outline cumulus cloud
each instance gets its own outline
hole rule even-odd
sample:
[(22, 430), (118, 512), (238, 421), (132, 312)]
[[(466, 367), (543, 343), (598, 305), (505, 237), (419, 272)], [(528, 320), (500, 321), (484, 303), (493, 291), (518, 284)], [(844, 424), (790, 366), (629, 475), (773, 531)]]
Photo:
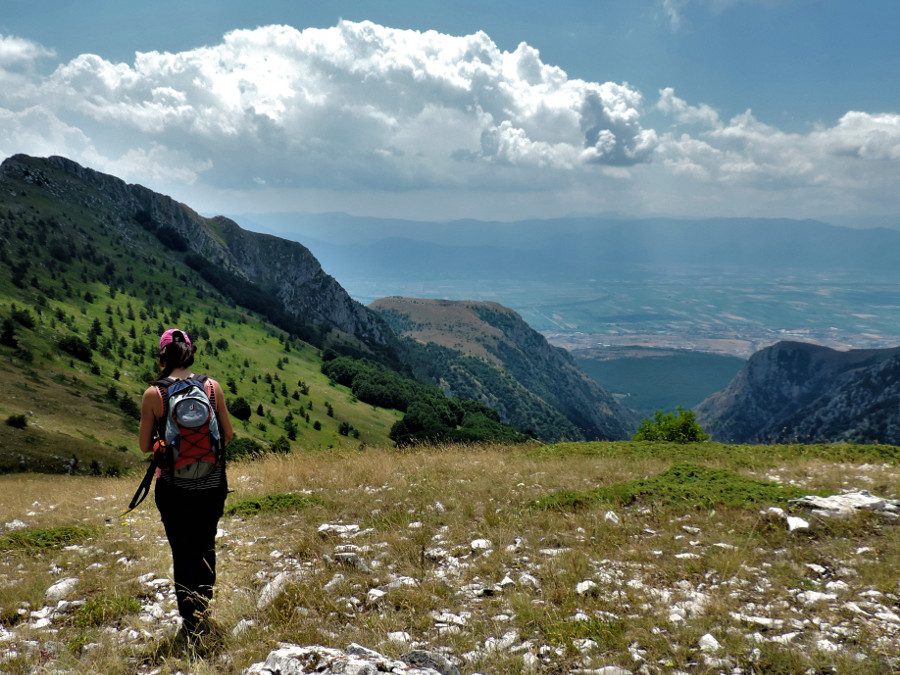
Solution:
[(490, 169), (498, 165), (529, 169), (574, 170), (591, 164), (625, 166), (650, 161), (657, 140), (654, 132), (641, 127), (641, 94), (626, 84), (589, 82), (569, 78), (562, 69), (543, 63), (537, 50), (522, 42), (514, 52), (504, 52), (484, 33), (462, 36), (388, 28), (368, 22), (342, 22), (333, 28), (297, 30), (284, 25), (229, 32), (220, 44), (179, 53), (138, 53), (133, 64), (110, 62), (96, 55), (83, 54), (60, 66), (40, 84), (35, 97), (54, 114), (64, 118), (72, 114), (104, 127), (135, 133), (155, 146), (188, 149), (211, 169), (210, 180), (237, 186), (258, 177), (268, 184), (342, 184), (400, 188), (459, 183), (461, 174), (478, 183), (504, 175)]
[(16, 36), (0, 34), (0, 68), (6, 68), (15, 65), (27, 64), (42, 58), (51, 58), (55, 56), (55, 52), (35, 42)]
[(666, 87), (651, 108), (669, 124), (656, 130), (648, 125), (642, 93), (627, 83), (584, 81), (542, 60), (540, 53), (526, 43), (504, 52), (483, 32), (462, 36), (388, 28), (368, 22), (342, 22), (330, 28), (298, 30), (284, 25), (228, 32), (219, 43), (177, 53), (139, 52), (132, 63), (119, 63), (82, 53), (45, 75), (21, 66), (52, 55), (50, 50), (21, 38), (0, 37), (0, 64), (18, 64), (19, 87), (0, 87), (0, 153), (65, 154), (76, 160), (184, 198), (202, 195), (213, 210), (217, 194), (265, 195), (268, 200), (305, 190), (328, 196), (327, 209), (342, 209), (341, 194), (363, 194), (380, 203), (439, 203), (434, 194), (446, 192), (442, 202), (481, 203), (473, 194), (501, 194), (511, 210), (517, 205), (552, 204), (561, 212), (615, 209), (636, 212), (652, 208), (710, 213), (716, 206), (743, 203), (748, 210), (777, 195), (791, 194), (784, 203), (795, 209), (805, 196), (822, 205), (828, 191), (848, 201), (893, 204), (900, 156), (900, 115), (849, 112), (831, 125), (821, 125), (803, 133), (789, 133), (758, 120), (750, 111), (726, 121), (708, 104), (685, 101)]

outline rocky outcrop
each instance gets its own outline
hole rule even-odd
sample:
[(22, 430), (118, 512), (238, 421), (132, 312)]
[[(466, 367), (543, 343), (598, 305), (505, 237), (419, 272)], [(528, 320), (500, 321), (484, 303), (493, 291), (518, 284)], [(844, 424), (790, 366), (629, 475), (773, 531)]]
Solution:
[(724, 391), (711, 395), (696, 408), (698, 420), (716, 440), (731, 442), (865, 442), (900, 443), (900, 349), (838, 351), (817, 345), (794, 342), (780, 342), (753, 355)]
[(513, 310), (491, 302), (432, 300), (393, 297), (376, 300), (371, 306), (382, 314), (395, 331), (424, 345), (425, 349), (406, 349), (405, 357), (412, 367), (442, 386), (448, 394), (482, 401), (497, 411), (503, 421), (531, 431), (544, 440), (620, 439), (626, 437), (634, 424), (633, 415), (577, 367), (569, 352), (551, 345)]
[(298, 243), (244, 230), (232, 220), (222, 217), (208, 219), (169, 197), (82, 166), (66, 158), (54, 156), (47, 159), (16, 155), (5, 160), (0, 168), (0, 180), (14, 184), (21, 181), (40, 188), (62, 204), (89, 210), (96, 216), (106, 218), (110, 226), (119, 230), (127, 239), (134, 228), (168, 229), (180, 236), (189, 250), (229, 272), (254, 284), (278, 299), (288, 314), (321, 327), (351, 336), (366, 346), (392, 350), (396, 340), (389, 328), (376, 314), (352, 299), (334, 278), (328, 275), (307, 248)]

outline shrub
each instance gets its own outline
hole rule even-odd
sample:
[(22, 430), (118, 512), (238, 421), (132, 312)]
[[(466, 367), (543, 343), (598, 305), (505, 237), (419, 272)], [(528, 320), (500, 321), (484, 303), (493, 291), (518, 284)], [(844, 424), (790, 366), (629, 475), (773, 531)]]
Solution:
[(710, 437), (697, 422), (693, 411), (685, 410), (679, 406), (676, 411), (666, 413), (657, 409), (653, 419), (645, 418), (632, 438), (636, 441), (662, 441), (684, 443), (709, 441)]
[(314, 505), (321, 504), (321, 500), (311, 495), (306, 495), (291, 493), (276, 493), (259, 497), (247, 498), (237, 501), (226, 510), (227, 515), (255, 515), (259, 513), (278, 512), (303, 508)]
[(238, 397), (234, 399), (229, 407), (229, 413), (237, 419), (244, 421), (249, 420), (252, 412), (249, 403), (242, 397)]
[(59, 349), (84, 362), (90, 362), (92, 358), (92, 352), (88, 344), (77, 336), (70, 335), (60, 338), (57, 344)]
[(271, 445), (271, 451), (278, 453), (287, 453), (291, 451), (290, 442), (286, 436), (282, 435)]
[(6, 420), (7, 425), (15, 428), (22, 429), (26, 428), (27, 424), (27, 418), (23, 413), (18, 415), (10, 415)]
[(43, 550), (57, 548), (81, 542), (96, 533), (94, 528), (77, 525), (66, 525), (57, 527), (37, 528), (28, 528), (8, 533), (0, 539), (0, 550), (24, 549), (29, 550)]
[(261, 455), (265, 452), (265, 448), (257, 441), (251, 438), (234, 438), (226, 448), (226, 460), (232, 460), (244, 457), (255, 457)]

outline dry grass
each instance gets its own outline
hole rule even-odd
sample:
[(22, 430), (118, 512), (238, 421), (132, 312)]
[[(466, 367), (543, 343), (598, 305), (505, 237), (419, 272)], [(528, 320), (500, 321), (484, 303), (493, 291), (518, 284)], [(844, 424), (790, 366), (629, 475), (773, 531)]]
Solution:
[[(894, 526), (873, 515), (815, 525), (811, 533), (793, 535), (752, 508), (655, 503), (652, 499), (614, 508), (620, 523), (609, 522), (604, 505), (576, 510), (533, 508), (534, 501), (560, 490), (589, 490), (657, 475), (672, 466), (666, 455), (609, 458), (587, 453), (543, 456), (528, 448), (447, 446), (410, 451), (373, 450), (275, 456), (229, 466), (230, 504), (249, 498), (286, 507), (222, 519), (218, 543), (219, 577), (212, 613), (227, 635), (223, 651), (191, 665), (192, 672), (235, 672), (264, 657), (279, 640), (344, 647), (352, 640), (395, 656), (411, 647), (388, 640), (388, 633), (403, 631), (424, 648), (445, 648), (462, 660), (463, 672), (521, 673), (524, 653), (535, 654), (541, 671), (560, 672), (578, 666), (620, 665), (629, 669), (717, 671), (697, 649), (700, 635), (713, 633), (729, 666), (768, 672), (850, 666), (861, 673), (882, 671), (897, 654), (897, 625), (874, 618), (874, 606), (896, 603), (900, 547)], [(37, 665), (95, 673), (184, 668), (185, 659), (166, 650), (176, 622), (141, 619), (158, 591), (137, 579), (144, 573), (167, 579), (171, 560), (152, 500), (125, 518), (120, 518), (137, 480), (24, 475), (0, 477), (0, 524), (21, 518), (30, 527), (92, 525), (95, 533), (76, 547), (6, 552), (0, 564), (0, 623), (16, 631), (15, 645), (34, 637), (43, 646), (0, 664), (2, 670), (23, 672)], [(900, 492), (896, 462), (876, 465), (840, 464), (807, 457), (774, 462), (762, 447), (751, 471), (724, 455), (711, 464), (757, 480), (773, 478), (814, 491), (858, 486), (889, 497)], [(42, 607), (44, 590), (59, 577), (80, 577), (72, 598), (89, 600), (90, 620), (76, 621), (77, 612), (52, 618), (53, 635), (33, 626), (27, 612)], [(281, 571), (292, 576), (283, 594), (265, 610), (256, 608), (261, 588)], [(825, 591), (827, 581), (843, 581), (838, 601), (804, 605), (796, 595), (805, 590)], [(350, 539), (316, 532), (322, 523), (355, 524), (364, 532)], [(769, 630), (732, 618), (733, 611), (785, 621), (779, 630)], [(491, 587), (508, 575), (516, 584), (476, 598), (464, 589)], [(354, 544), (362, 566), (341, 563), (335, 554)], [(511, 650), (484, 645), (516, 631)], [(796, 631), (795, 643), (785, 648), (767, 638)], [(490, 539), (492, 552), (472, 552), (470, 541)], [(836, 654), (816, 647), (822, 638), (842, 647)], [(400, 577), (413, 578), (416, 586), (385, 587)], [(241, 619), (254, 622), (242, 634), (230, 635)], [(309, 495), (300, 500), (259, 499), (284, 494)], [(580, 595), (575, 586), (588, 579), (597, 586)], [(163, 588), (161, 608), (169, 613), (174, 604)], [(847, 609), (851, 599), (869, 614), (866, 618)], [(373, 588), (387, 589), (381, 601), (368, 599)], [(135, 614), (127, 598), (135, 598), (146, 608)], [(519, 579), (523, 572), (534, 576), (537, 587)], [(684, 620), (672, 619), (673, 608), (684, 613)], [(702, 608), (689, 604), (702, 596)]]

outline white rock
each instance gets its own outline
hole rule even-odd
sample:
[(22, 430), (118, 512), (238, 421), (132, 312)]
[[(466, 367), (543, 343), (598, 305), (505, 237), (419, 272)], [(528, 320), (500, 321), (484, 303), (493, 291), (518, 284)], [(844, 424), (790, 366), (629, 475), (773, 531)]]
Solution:
[(859, 615), (868, 617), (869, 615), (866, 611), (861, 608), (857, 603), (853, 602), (848, 602), (843, 605), (845, 609)]
[(78, 578), (72, 577), (59, 580), (48, 588), (45, 593), (45, 598), (54, 603), (64, 599), (72, 592), (79, 581)]
[(806, 564), (806, 567), (820, 575), (824, 575), (827, 571), (826, 567), (816, 564)]
[(491, 541), (483, 538), (479, 538), (471, 541), (470, 543), (470, 547), (473, 552), (480, 551), (487, 551), (493, 549), (493, 545)]
[(674, 558), (679, 559), (696, 559), (700, 558), (700, 555), (690, 552), (686, 552), (682, 553), (676, 554), (675, 553)]
[(874, 616), (879, 619), (886, 622), (896, 623), (900, 623), (900, 617), (895, 613), (891, 611), (886, 608), (884, 608), (879, 611), (875, 612)]
[(393, 590), (405, 587), (418, 587), (419, 583), (416, 579), (408, 576), (400, 576), (386, 584), (384, 588), (388, 590)]
[(376, 588), (374, 589), (370, 589), (367, 594), (367, 600), (368, 604), (373, 605), (377, 604), (385, 597), (386, 593), (385, 591)]
[(523, 664), (523, 668), (526, 672), (533, 671), (538, 671), (540, 667), (540, 660), (538, 656), (530, 652), (528, 652), (522, 655)]
[(298, 576), (294, 573), (284, 571), (280, 573), (263, 587), (257, 602), (257, 610), (263, 610), (270, 606), (281, 594), (289, 583), (295, 580)]
[(597, 649), (598, 643), (594, 640), (587, 638), (579, 638), (571, 641), (576, 650), (583, 654), (588, 653)]
[(796, 597), (805, 604), (813, 604), (818, 602), (835, 600), (837, 596), (833, 593), (823, 593), (810, 590), (801, 592)]
[(577, 594), (582, 595), (586, 594), (591, 593), (597, 589), (598, 585), (592, 580), (586, 580), (579, 582), (576, 586), (576, 590)]
[(680, 527), (682, 528), (681, 529), (690, 534), (697, 534), (701, 532), (701, 529), (697, 527), (684, 525)]
[(484, 651), (488, 653), (493, 652), (510, 650), (519, 640), (519, 634), (517, 630), (513, 629), (514, 630), (507, 631), (500, 639), (491, 637), (486, 640), (484, 644)]
[(518, 583), (524, 586), (528, 586), (536, 590), (540, 588), (540, 582), (537, 578), (530, 574), (526, 573), (522, 573), (519, 577)]
[(790, 644), (800, 634), (797, 632), (791, 632), (776, 636), (769, 639), (772, 643), (773, 642), (784, 645)]
[(816, 648), (821, 651), (826, 652), (832, 653), (840, 651), (840, 647), (836, 644), (826, 639), (820, 639), (816, 641)]
[(507, 575), (502, 579), (495, 585), (502, 589), (505, 589), (511, 586), (515, 586), (515, 581), (509, 576)]
[(826, 585), (826, 589), (836, 593), (849, 591), (850, 587), (846, 582), (839, 580), (827, 582)]
[(232, 630), (232, 635), (236, 637), (242, 634), (248, 630), (255, 625), (255, 621), (247, 619), (241, 619), (234, 627)]
[(388, 641), (396, 643), (405, 644), (411, 642), (411, 636), (408, 632), (402, 631), (396, 631), (392, 632), (389, 632), (387, 636)]
[(359, 531), (359, 525), (353, 524), (336, 524), (326, 523), (320, 525), (317, 531), (320, 535), (325, 536), (331, 534), (335, 534), (339, 536), (344, 537), (351, 535)]
[(605, 521), (615, 525), (619, 525), (621, 521), (619, 516), (613, 511), (609, 510), (604, 515), (604, 519)]
[(826, 497), (812, 495), (801, 497), (790, 502), (832, 515), (843, 516), (849, 515), (855, 511), (861, 509), (879, 511), (897, 511), (897, 506), (894, 500), (888, 500), (875, 496), (864, 490), (856, 490)]
[(408, 524), (408, 529), (420, 529), (423, 527), (423, 523), (419, 521), (415, 521)]
[(719, 650), (721, 646), (714, 636), (708, 633), (699, 638), (699, 646), (701, 651), (709, 653), (713, 653)]
[(787, 516), (786, 520), (788, 529), (791, 532), (799, 530), (809, 530), (809, 522), (801, 518), (794, 516)]
[(855, 555), (861, 555), (871, 553), (875, 552), (873, 551), (875, 550), (870, 547), (861, 547), (856, 549), (855, 553), (857, 554)]
[(11, 521), (6, 523), (5, 524), (6, 529), (11, 530), (16, 530), (23, 529), (27, 527), (26, 523), (18, 519), (15, 519)]
[(741, 613), (731, 612), (731, 617), (738, 621), (740, 621), (765, 628), (778, 628), (784, 625), (784, 621), (780, 619), (774, 619), (766, 617), (747, 615)]
[(356, 644), (352, 644), (343, 650), (319, 646), (300, 646), (280, 642), (279, 648), (269, 653), (266, 661), (253, 664), (245, 671), (243, 675), (272, 675), (276, 673), (283, 675), (298, 675), (302, 673), (319, 672), (348, 675), (361, 675), (371, 673), (389, 672), (399, 675), (439, 675), (437, 670), (432, 668), (411, 666), (399, 660), (395, 660)]
[(737, 550), (737, 547), (733, 545), (721, 542), (713, 544), (713, 546), (725, 550)]
[(344, 581), (345, 577), (342, 573), (336, 573), (329, 582), (323, 585), (323, 590), (328, 593), (333, 593), (340, 584)]

